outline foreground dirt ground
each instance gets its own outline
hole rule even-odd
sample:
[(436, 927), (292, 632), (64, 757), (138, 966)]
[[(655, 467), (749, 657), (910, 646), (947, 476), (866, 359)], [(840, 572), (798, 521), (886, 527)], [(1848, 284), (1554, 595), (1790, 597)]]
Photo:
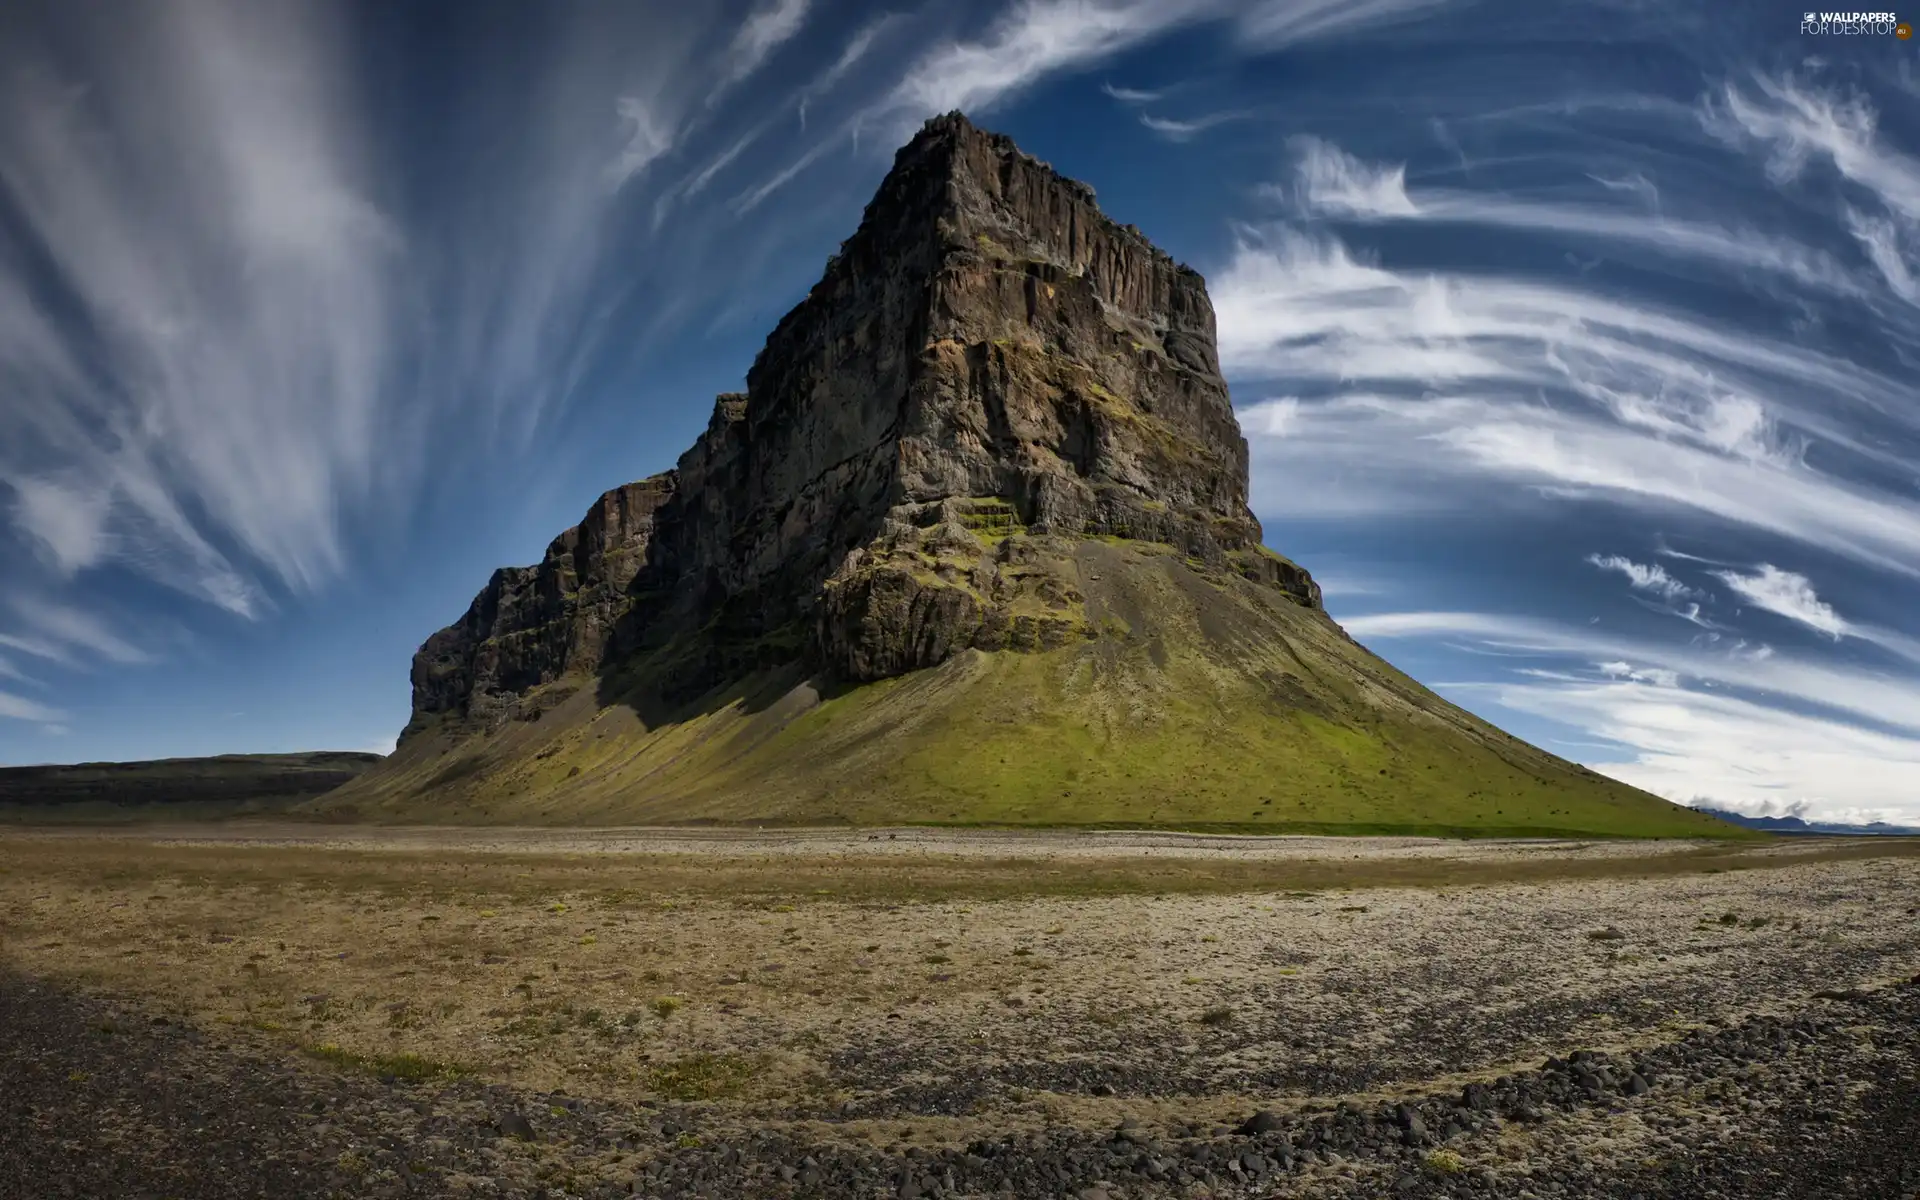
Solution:
[[(275, 1093), (305, 1096), (286, 1151), (287, 1180), (188, 1195), (870, 1194), (1193, 1195), (1582, 1194), (1580, 1170), (1639, 1171), (1643, 1196), (1779, 1116), (1764, 1097), (1726, 1098), (1755, 1082), (1744, 1039), (1790, 1039), (1818, 1095), (1824, 1141), (1911, 1074), (1912, 1007), (1900, 985), (1920, 967), (1920, 844), (1813, 840), (1753, 846), (1241, 839), (1142, 834), (362, 830), (265, 827), (0, 832), (0, 961), (15, 1019), (3, 1069), (75, 1143), (133, 1148), (157, 1136), (149, 1118), (81, 1117), (92, 1069), (60, 1066), (64, 1009), (89, 1045), (122, 1028), (152, 1055), (199, 1060), (211, 1078), (285, 1076)], [(1382, 1141), (1295, 1153), (1316, 1123), (1397, 1106), (1507, 1077), (1513, 1114), (1441, 1120), (1415, 1138), (1403, 1117)], [(1617, 1064), (1566, 1108), (1541, 1062), (1578, 1049)], [(1718, 1036), (1728, 1078), (1653, 1066), (1671, 1047)], [(1257, 1110), (1289, 1143), (1204, 1158)], [(997, 1159), (1049, 1165), (1030, 1182), (967, 1165)], [(1673, 1195), (1790, 1195), (1776, 1177), (1767, 1192), (1716, 1191), (1698, 1179)], [(351, 1091), (367, 1129), (328, 1114)], [(1112, 1163), (1081, 1144), (1133, 1154), (1120, 1179)]]

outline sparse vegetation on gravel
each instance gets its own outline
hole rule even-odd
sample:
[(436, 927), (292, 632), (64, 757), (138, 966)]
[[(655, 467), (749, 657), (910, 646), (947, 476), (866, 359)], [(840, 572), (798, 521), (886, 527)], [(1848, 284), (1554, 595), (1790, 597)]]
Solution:
[[(1876, 1100), (1868, 1082), (1906, 1061), (1896, 1021), (1908, 992), (1876, 990), (1920, 964), (1920, 848), (1907, 843), (1782, 842), (1739, 850), (1605, 843), (1245, 842), (1122, 835), (1110, 839), (935, 835), (662, 839), (665, 855), (637, 835), (531, 837), (514, 854), (363, 831), (301, 846), (145, 843), (104, 835), (0, 836), (0, 989), (38, 1015), (1, 1029), (0, 1090), (33, 1098), (6, 1119), (53, 1130), (169, 1196), (253, 1195), (186, 1188), (186, 1132), (107, 1143), (118, 1110), (164, 1079), (180, 1122), (269, 1130), (282, 1164), (235, 1171), (278, 1196), (638, 1195), (897, 1196), (908, 1173), (920, 1195), (1236, 1196), (1625, 1196), (1624, 1179), (1648, 1197), (1770, 1196), (1765, 1190), (1686, 1191), (1673, 1171), (1744, 1155), (1779, 1122), (1840, 1139)], [(1454, 1112), (1467, 1085), (1488, 1088), (1489, 1106)], [(1254, 1138), (1232, 1132), (1261, 1110), (1271, 1124)]]

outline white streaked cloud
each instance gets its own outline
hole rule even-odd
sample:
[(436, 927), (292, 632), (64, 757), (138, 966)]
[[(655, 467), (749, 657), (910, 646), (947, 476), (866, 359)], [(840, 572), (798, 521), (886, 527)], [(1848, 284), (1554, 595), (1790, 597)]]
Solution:
[(1362, 639), (1451, 639), (1494, 650), (1559, 659), (1559, 669), (1523, 668), (1504, 678), (1438, 684), (1441, 689), (1471, 704), (1481, 700), (1571, 726), (1630, 750), (1631, 757), (1581, 756), (1591, 768), (1680, 802), (1705, 802), (1746, 812), (1763, 812), (1765, 805), (1797, 804), (1823, 819), (1914, 819), (1920, 816), (1920, 682), (1868, 669), (1835, 665), (1740, 642), (1677, 645), (1521, 615), (1465, 612), (1395, 612), (1347, 619), (1347, 630)]
[(483, 103), (447, 116), (427, 151), (471, 137), (486, 153), (451, 157), (466, 174), (420, 176), (434, 203), (424, 222), (402, 202), (417, 181), (396, 174), (352, 51), (355, 33), (335, 7), (314, 1), (144, 5), (111, 22), (68, 26), (58, 5), (0, 46), (0, 177), (35, 262), (0, 244), (0, 516), (53, 580), (81, 589), (102, 568), (123, 567), (240, 616), (253, 617), (335, 581), (349, 569), (356, 533), (391, 526), (450, 463), (472, 468), (506, 445), (518, 449), (566, 401), (607, 304), (604, 249), (620, 183), (632, 190), (665, 153), (708, 79), (690, 52), (695, 28), (626, 13), (602, 14), (591, 29), (556, 20), (551, 64), (529, 50), (529, 81), (504, 121)]
[(1814, 441), (1898, 471), (1906, 458), (1881, 439), (1859, 437), (1863, 421), (1912, 439), (1919, 419), (1908, 384), (1838, 358), (1708, 318), (1633, 304), (1572, 284), (1528, 277), (1396, 270), (1362, 260), (1331, 235), (1284, 228), (1248, 231), (1213, 283), (1223, 364), (1236, 380), (1281, 380), (1318, 392), (1254, 403), (1246, 413), (1256, 467), (1323, 484), (1288, 492), (1323, 513), (1390, 511), (1416, 492), (1426, 508), (1483, 505), (1489, 491), (1523, 484), (1553, 495), (1597, 497), (1640, 508), (1689, 510), (1844, 553), (1881, 569), (1920, 574), (1920, 508), (1907, 497), (1815, 467), (1804, 451)]
[(1300, 136), (1293, 143), (1298, 159), (1298, 187), (1303, 204), (1311, 210), (1334, 215), (1368, 217), (1418, 216), (1421, 212), (1407, 195), (1404, 165), (1368, 164), (1327, 141), (1309, 136)]
[(804, 24), (811, 5), (811, 0), (773, 0), (752, 12), (741, 25), (729, 49), (726, 81), (737, 82), (756, 70), (781, 46), (797, 35)]
[(0, 615), (0, 646), (63, 666), (80, 666), (96, 660), (118, 665), (132, 665), (153, 662), (153, 656), (101, 618), (69, 604), (45, 598), (14, 595)]
[(0, 691), (0, 718), (32, 722), (55, 727), (68, 718), (68, 714), (59, 709), (4, 691)]
[[(1383, 23), (1427, 15), (1444, 6), (1444, 0), (1267, 0), (1239, 5), (1227, 0), (1019, 0), (978, 39), (949, 42), (923, 57), (910, 69), (895, 91), (893, 103), (911, 121), (949, 109), (984, 110), (1055, 72), (1093, 65), (1161, 33), (1194, 23), (1231, 19), (1238, 42), (1249, 49), (1270, 50), (1357, 31), (1378, 29)], [(1158, 94), (1108, 86), (1106, 93), (1127, 103), (1140, 103)]]
[(1593, 769), (1680, 803), (1703, 803), (1755, 815), (1799, 815), (1812, 820), (1916, 822), (1920, 814), (1920, 738), (1866, 729), (1826, 718), (1799, 714), (1733, 695), (1678, 687), (1633, 677), (1561, 682), (1532, 679), (1449, 688), (1470, 697), (1488, 698), (1510, 709), (1571, 725), (1631, 749), (1631, 757), (1584, 756)]
[(1238, 34), (1247, 45), (1269, 51), (1354, 32), (1379, 30), (1390, 25), (1430, 15), (1446, 7), (1449, 0), (1257, 0), (1243, 10), (1237, 21)]
[(1228, 111), (1202, 115), (1184, 120), (1157, 117), (1144, 113), (1140, 114), (1140, 121), (1146, 128), (1169, 141), (1185, 142), (1218, 125), (1247, 118), (1250, 114), (1239, 111)]
[[(1432, 14), (1445, 7), (1445, 0), (1268, 0), (1248, 4), (1225, 0), (1016, 0), (975, 37), (946, 40), (913, 60), (896, 84), (872, 106), (762, 183), (736, 196), (734, 211), (745, 213), (820, 159), (828, 143), (873, 134), (889, 148), (905, 138), (925, 118), (955, 109), (980, 117), (1052, 75), (1093, 67), (1160, 36), (1185, 27), (1229, 21), (1240, 48), (1251, 52), (1271, 51)], [(1246, 114), (1224, 113), (1183, 120), (1142, 116), (1145, 126), (1172, 140), (1185, 140), (1214, 125)], [(1102, 85), (1105, 93), (1125, 103), (1140, 103), (1162, 94)]]
[(607, 168), (608, 182), (616, 188), (623, 185), (672, 148), (674, 131), (668, 120), (646, 101), (637, 97), (622, 97), (616, 103), (616, 112), (627, 137), (627, 143)]
[(1795, 76), (1759, 76), (1748, 82), (1730, 83), (1703, 103), (1702, 118), (1706, 128), (1732, 144), (1757, 148), (1768, 156), (1769, 173), (1777, 184), (1798, 180), (1817, 161), (1833, 168), (1850, 186), (1864, 209), (1847, 206), (1844, 223), (1889, 288), (1909, 305), (1920, 305), (1920, 288), (1914, 280), (1920, 271), (1920, 159), (1880, 135), (1878, 114), (1869, 99), (1860, 93), (1821, 87)]
[[(1670, 689), (1680, 687), (1680, 676), (1677, 671), (1660, 668), (1637, 668), (1626, 662), (1617, 661), (1595, 664), (1595, 669), (1609, 679), (1622, 679), (1632, 682), (1649, 684)], [(1526, 671), (1521, 673), (1545, 677), (1553, 677), (1546, 672)]]
[[(1290, 194), (1303, 211), (1365, 222), (1411, 222), (1476, 225), (1567, 237), (1584, 245), (1604, 244), (1610, 253), (1649, 251), (1655, 264), (1707, 263), (1770, 272), (1798, 284), (1841, 295), (1866, 295), (1866, 285), (1829, 255), (1782, 234), (1707, 219), (1685, 219), (1661, 212), (1653, 185), (1641, 175), (1627, 181), (1594, 180), (1610, 193), (1627, 193), (1643, 203), (1624, 207), (1615, 201), (1576, 203), (1436, 188), (1408, 188), (1403, 164), (1368, 163), (1319, 138), (1295, 138), (1297, 180)], [(1289, 190), (1273, 187), (1268, 194), (1286, 196)]]
[[(340, 88), (339, 33), (328, 10), (298, 6), (219, 13), (208, 6), (150, 7), (129, 15), (84, 87), (45, 63), (14, 58), (0, 88), (0, 176), (96, 335), (82, 346), (51, 327), (0, 333), (10, 369), (28, 375), (24, 402), (7, 406), (0, 476), (14, 487), (16, 526), (69, 571), (114, 558), (153, 568), (164, 581), (243, 615), (260, 608), (245, 563), (260, 563), (282, 582), (305, 588), (338, 571), (344, 556), (333, 512), (334, 488), (368, 489), (380, 433), (373, 408), (395, 318), (390, 283), (403, 249), (394, 225), (372, 200), (361, 128)], [(86, 376), (38, 369), (67, 359), (88, 361)], [(27, 337), (56, 342), (18, 353)], [(49, 476), (38, 464), (63, 463), (63, 476)], [(55, 512), (62, 497), (77, 501), (71, 514)]]
[(1341, 622), (1356, 638), (1457, 638), (1500, 649), (1577, 658), (1580, 662), (1617, 661), (1674, 671), (1684, 678), (1781, 697), (1841, 714), (1856, 722), (1898, 727), (1920, 734), (1920, 684), (1865, 668), (1819, 660), (1766, 645), (1721, 638), (1678, 644), (1522, 615), (1463, 612), (1398, 612), (1349, 617)]
[(1692, 598), (1701, 595), (1699, 591), (1674, 578), (1659, 564), (1641, 564), (1623, 556), (1591, 554), (1585, 561), (1603, 570), (1616, 571), (1624, 575), (1631, 587), (1669, 601)]
[(110, 554), (110, 542), (106, 530), (113, 496), (88, 481), (64, 482), (57, 476), (34, 476), (21, 474), (9, 480), (15, 494), (14, 525), (27, 536), (35, 549), (65, 577), (98, 563)]
[(822, 140), (805, 154), (771, 177), (739, 193), (730, 203), (731, 210), (737, 215), (743, 215), (753, 209), (830, 151), (840, 147), (836, 140)]
[[(778, 107), (763, 119), (746, 129), (699, 169), (662, 193), (654, 203), (652, 225), (657, 231), (679, 205), (701, 194), (710, 184), (791, 115), (784, 107)], [(819, 73), (792, 98), (792, 115), (805, 130), (809, 105), (832, 92), (883, 37), (902, 21), (898, 14), (885, 14), (856, 30), (833, 63)], [(738, 194), (729, 207), (736, 215), (754, 208), (762, 198), (783, 187), (834, 144), (830, 138), (771, 178)]]
[(1819, 599), (1811, 582), (1805, 576), (1762, 563), (1752, 575), (1723, 570), (1715, 573), (1734, 593), (1749, 604), (1803, 625), (1837, 641), (1850, 631), (1848, 623), (1838, 615), (1830, 605)]
[(863, 61), (877, 42), (902, 20), (899, 14), (887, 13), (859, 28), (843, 47), (840, 55), (805, 87), (797, 98), (797, 110), (801, 127), (805, 129), (808, 105), (815, 99), (829, 92), (843, 81), (856, 65)]
[(899, 115), (897, 123), (906, 129), (927, 116), (955, 109), (978, 114), (1060, 70), (1093, 65), (1173, 28), (1216, 16), (1222, 7), (1217, 0), (1019, 0), (977, 39), (947, 42), (921, 57), (903, 76), (887, 106)]

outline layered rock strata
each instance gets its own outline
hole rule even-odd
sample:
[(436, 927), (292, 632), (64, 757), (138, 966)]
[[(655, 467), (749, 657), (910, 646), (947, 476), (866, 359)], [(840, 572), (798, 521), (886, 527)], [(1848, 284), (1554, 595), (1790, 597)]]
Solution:
[(1232, 572), (1317, 608), (1320, 591), (1305, 571), (1260, 546), (1261, 528), (1247, 507), (1248, 456), (1219, 370), (1212, 309), (1201, 277), (1099, 212), (1092, 192), (955, 113), (930, 121), (900, 153), (863, 219), (806, 298), (779, 322), (748, 373), (746, 392), (719, 396), (707, 429), (671, 471), (609, 491), (531, 567), (499, 569), (459, 622), (431, 636), (413, 660), (414, 733), (431, 725), (484, 728), (537, 713), (589, 678), (644, 692), (662, 705), (682, 704), (760, 668), (797, 661), (847, 682), (871, 681), (936, 665), (962, 650), (1048, 650), (1091, 635), (1070, 555), (1074, 539), (1115, 538), (1168, 544), (1200, 572)]

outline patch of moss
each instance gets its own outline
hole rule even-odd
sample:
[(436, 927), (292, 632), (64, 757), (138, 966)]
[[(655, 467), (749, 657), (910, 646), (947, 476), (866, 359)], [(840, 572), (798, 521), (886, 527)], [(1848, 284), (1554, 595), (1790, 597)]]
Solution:
[(411, 1082), (458, 1078), (469, 1073), (465, 1067), (428, 1059), (409, 1053), (390, 1055), (367, 1055), (346, 1050), (332, 1042), (303, 1047), (308, 1056), (341, 1068)]
[(665, 1098), (685, 1102), (716, 1100), (737, 1094), (765, 1064), (759, 1058), (734, 1054), (699, 1053), (653, 1067), (646, 1073), (650, 1090)]
[(1004, 537), (1024, 531), (1017, 509), (1009, 502), (999, 497), (975, 497), (968, 500), (961, 511), (960, 519), (963, 526), (978, 535)]

